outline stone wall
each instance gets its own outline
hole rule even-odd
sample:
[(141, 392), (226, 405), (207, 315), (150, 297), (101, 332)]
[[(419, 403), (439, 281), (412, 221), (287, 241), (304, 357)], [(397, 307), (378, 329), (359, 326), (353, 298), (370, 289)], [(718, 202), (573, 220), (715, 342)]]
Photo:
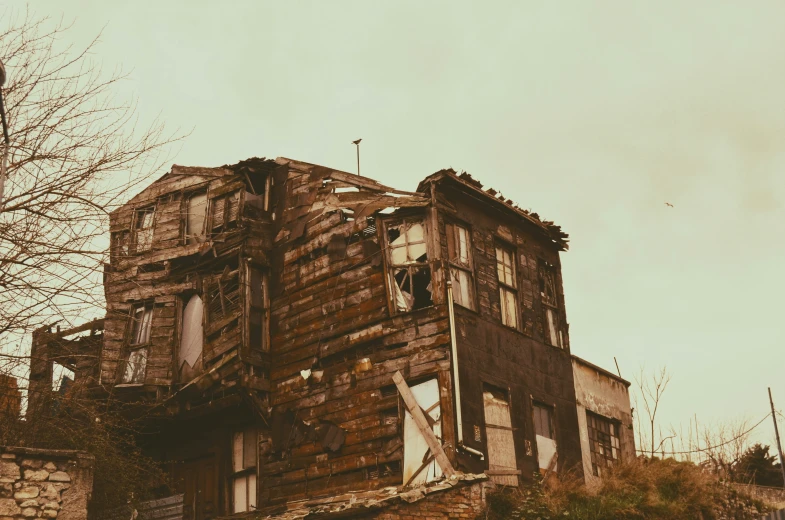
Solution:
[(37, 518), (65, 520), (84, 520), (87, 516), (87, 507), (92, 490), (94, 457), (85, 453), (67, 450), (52, 450), (12, 447), (0, 447), (0, 520), (28, 520)]
[(749, 495), (753, 498), (760, 500), (772, 507), (777, 508), (785, 508), (785, 489), (781, 488), (734, 483), (733, 486), (736, 490)]

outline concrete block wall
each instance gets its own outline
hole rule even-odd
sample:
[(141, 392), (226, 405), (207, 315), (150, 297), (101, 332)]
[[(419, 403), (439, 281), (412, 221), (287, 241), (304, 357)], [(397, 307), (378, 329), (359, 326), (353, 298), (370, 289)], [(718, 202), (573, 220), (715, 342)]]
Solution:
[(87, 507), (92, 493), (94, 460), (92, 456), (82, 452), (66, 450), (50, 450), (16, 447), (0, 447), (0, 520), (31, 520), (36, 518), (66, 520), (85, 520), (87, 516)]

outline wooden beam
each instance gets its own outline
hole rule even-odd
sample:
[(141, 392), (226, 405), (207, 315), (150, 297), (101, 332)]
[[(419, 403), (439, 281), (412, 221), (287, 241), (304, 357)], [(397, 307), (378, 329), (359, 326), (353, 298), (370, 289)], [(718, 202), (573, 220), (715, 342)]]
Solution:
[(403, 399), (405, 405), (412, 416), (419, 430), (435, 457), (445, 476), (449, 478), (456, 473), (435, 435), (410, 389), (406, 383), (400, 371), (397, 371), (393, 376), (393, 380), (397, 388)]

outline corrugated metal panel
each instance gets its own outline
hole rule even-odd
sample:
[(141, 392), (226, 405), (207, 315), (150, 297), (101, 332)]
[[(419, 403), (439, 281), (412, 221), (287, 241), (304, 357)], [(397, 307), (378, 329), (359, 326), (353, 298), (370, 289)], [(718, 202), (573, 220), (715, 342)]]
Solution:
[(776, 511), (771, 513), (766, 516), (761, 518), (760, 520), (785, 520), (785, 509), (781, 509), (783, 510)]

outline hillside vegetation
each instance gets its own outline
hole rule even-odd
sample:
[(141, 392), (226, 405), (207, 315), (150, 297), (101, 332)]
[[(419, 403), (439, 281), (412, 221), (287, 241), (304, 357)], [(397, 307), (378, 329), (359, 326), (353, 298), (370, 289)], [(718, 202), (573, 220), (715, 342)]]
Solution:
[(533, 485), (524, 490), (501, 489), (489, 495), (487, 510), (476, 518), (481, 520), (549, 520), (569, 518), (575, 520), (748, 520), (757, 520), (769, 510), (766, 505), (738, 492), (719, 481), (718, 477), (705, 473), (692, 463), (656, 459), (643, 461), (635, 461), (615, 467), (593, 490), (584, 486), (581, 479), (567, 477), (544, 486), (536, 473)]

